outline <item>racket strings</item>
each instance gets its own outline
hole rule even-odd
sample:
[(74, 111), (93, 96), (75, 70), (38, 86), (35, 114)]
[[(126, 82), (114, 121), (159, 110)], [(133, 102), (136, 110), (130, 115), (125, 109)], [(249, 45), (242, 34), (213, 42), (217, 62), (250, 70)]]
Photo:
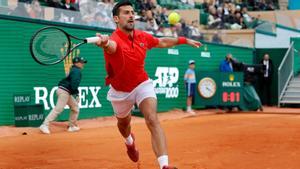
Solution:
[(33, 42), (33, 52), (36, 58), (40, 61), (44, 63), (53, 63), (60, 60), (65, 57), (68, 52), (70, 48), (70, 43), (68, 37), (61, 31), (57, 29), (45, 29), (37, 34), (34, 39)]

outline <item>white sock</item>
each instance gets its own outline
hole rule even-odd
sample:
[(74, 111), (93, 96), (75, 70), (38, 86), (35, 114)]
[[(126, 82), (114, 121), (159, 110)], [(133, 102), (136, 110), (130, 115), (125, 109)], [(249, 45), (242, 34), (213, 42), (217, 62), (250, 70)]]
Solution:
[(168, 166), (168, 155), (163, 155), (157, 158), (157, 159), (159, 163), (160, 167), (160, 169), (161, 169), (165, 166)]
[(133, 143), (133, 139), (131, 135), (131, 134), (126, 138), (125, 139), (125, 143), (128, 145), (132, 145)]
[(192, 111), (192, 110), (191, 106), (187, 106), (187, 111)]

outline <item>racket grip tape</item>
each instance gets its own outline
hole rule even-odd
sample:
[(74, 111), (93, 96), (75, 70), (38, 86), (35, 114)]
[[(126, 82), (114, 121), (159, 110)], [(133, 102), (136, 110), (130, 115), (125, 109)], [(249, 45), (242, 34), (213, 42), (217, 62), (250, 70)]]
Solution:
[(85, 41), (87, 43), (95, 43), (99, 41), (100, 40), (102, 39), (99, 37), (88, 37), (90, 38), (86, 38)]

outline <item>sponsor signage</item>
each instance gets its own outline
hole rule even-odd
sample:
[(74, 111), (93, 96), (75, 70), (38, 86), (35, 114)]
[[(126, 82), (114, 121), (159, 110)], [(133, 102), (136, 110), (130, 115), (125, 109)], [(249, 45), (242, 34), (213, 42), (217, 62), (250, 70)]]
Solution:
[(179, 94), (178, 79), (179, 81), (179, 71), (177, 67), (157, 67), (156, 70), (155, 75), (156, 79), (153, 82), (156, 94), (161, 95), (162, 95), (166, 98), (178, 98)]

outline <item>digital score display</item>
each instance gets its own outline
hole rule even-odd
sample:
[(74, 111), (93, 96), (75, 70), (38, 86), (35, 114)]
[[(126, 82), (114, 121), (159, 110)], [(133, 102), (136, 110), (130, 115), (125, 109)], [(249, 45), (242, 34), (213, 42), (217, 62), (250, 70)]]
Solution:
[(241, 100), (241, 96), (240, 92), (223, 92), (222, 95), (222, 99), (223, 103), (239, 103)]

